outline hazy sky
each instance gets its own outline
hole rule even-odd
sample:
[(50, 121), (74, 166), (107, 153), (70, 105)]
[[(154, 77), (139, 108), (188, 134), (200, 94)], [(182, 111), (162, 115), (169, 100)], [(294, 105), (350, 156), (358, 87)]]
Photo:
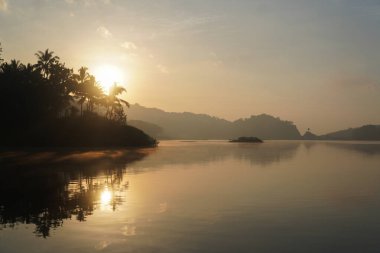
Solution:
[(54, 51), (70, 67), (77, 69), (81, 66), (87, 66), (92, 70), (103, 64), (118, 66), (124, 73), (128, 101), (150, 107), (156, 107), (169, 111), (188, 111), (209, 114), (228, 119), (235, 119), (257, 114), (266, 113), (295, 122), (302, 132), (309, 126), (316, 134), (371, 123), (380, 124), (380, 0), (312, 0), (308, 1), (284, 0), (138, 0), (0, 0), (0, 40), (5, 60), (15, 58), (25, 62), (35, 62), (34, 52), (48, 48)]

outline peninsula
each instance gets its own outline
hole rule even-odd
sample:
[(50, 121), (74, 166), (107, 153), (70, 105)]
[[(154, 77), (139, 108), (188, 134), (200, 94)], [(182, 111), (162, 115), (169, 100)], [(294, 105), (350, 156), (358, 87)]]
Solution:
[(127, 125), (127, 117), (124, 109), (130, 104), (119, 96), (126, 92), (124, 87), (114, 83), (107, 92), (100, 86), (95, 77), (88, 73), (87, 67), (82, 67), (76, 72), (66, 67), (64, 63), (60, 62), (60, 58), (48, 50), (36, 52), (37, 64), (24, 64), (17, 60), (0, 63), (0, 113), (2, 117), (2, 124), (0, 124), (0, 147), (125, 147), (142, 147), (158, 145), (156, 140), (137, 128)]

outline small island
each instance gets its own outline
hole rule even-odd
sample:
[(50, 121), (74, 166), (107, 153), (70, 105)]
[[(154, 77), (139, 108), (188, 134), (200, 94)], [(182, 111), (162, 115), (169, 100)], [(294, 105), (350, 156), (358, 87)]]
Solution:
[(264, 142), (260, 139), (256, 137), (240, 137), (237, 139), (230, 140), (230, 142), (247, 143), (262, 143)]

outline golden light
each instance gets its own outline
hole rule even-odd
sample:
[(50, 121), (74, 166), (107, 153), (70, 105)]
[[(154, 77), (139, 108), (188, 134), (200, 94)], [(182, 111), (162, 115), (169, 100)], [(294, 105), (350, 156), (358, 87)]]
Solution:
[(107, 189), (109, 188), (105, 188), (103, 192), (101, 194), (101, 199), (100, 197), (101, 203), (104, 206), (110, 203), (112, 199), (112, 193)]
[(124, 73), (118, 68), (114, 66), (110, 65), (102, 65), (95, 69), (94, 74), (97, 81), (101, 86), (103, 88), (104, 92), (108, 93), (110, 89), (110, 88), (115, 82), (119, 85), (125, 85), (126, 77), (125, 79), (126, 73)]

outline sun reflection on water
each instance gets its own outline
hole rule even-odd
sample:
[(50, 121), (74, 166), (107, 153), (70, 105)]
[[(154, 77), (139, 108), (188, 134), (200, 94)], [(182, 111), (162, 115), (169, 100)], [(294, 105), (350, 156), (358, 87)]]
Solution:
[(102, 208), (100, 209), (103, 209), (107, 207), (111, 203), (112, 199), (113, 195), (112, 197), (112, 192), (107, 188), (109, 187), (105, 187), (105, 189), (101, 192), (100, 199), (100, 203)]

